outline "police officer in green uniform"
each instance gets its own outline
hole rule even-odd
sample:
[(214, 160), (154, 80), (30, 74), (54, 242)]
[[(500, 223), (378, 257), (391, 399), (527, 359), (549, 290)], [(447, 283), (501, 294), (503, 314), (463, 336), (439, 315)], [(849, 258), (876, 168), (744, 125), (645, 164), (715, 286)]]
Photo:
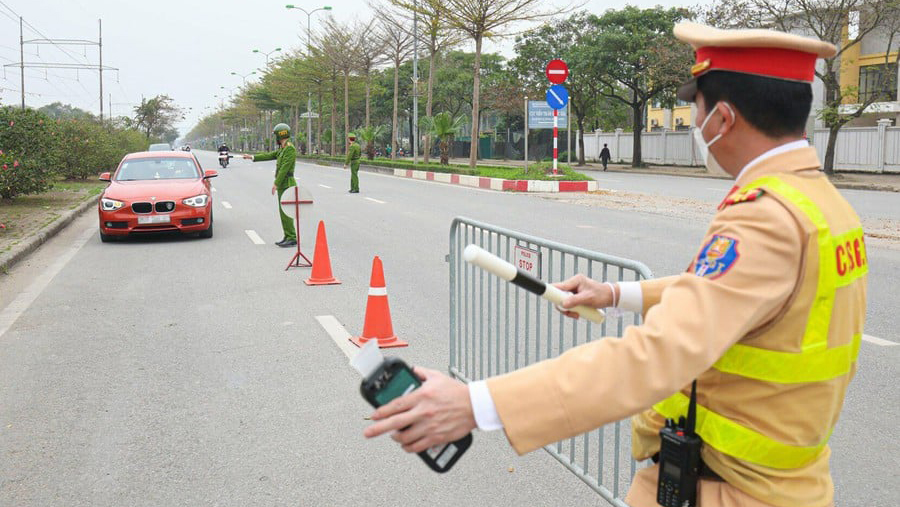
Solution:
[(359, 170), (361, 151), (360, 145), (356, 141), (356, 135), (352, 133), (348, 135), (349, 142), (344, 167), (346, 169), (348, 164), (350, 165), (351, 173), (351, 187), (349, 191), (351, 193), (358, 193), (359, 189), (358, 170)]
[(279, 211), (285, 238), (275, 244), (281, 247), (297, 246), (297, 235), (293, 218), (285, 213), (281, 208), (281, 196), (286, 189), (296, 185), (294, 174), (297, 155), (296, 149), (290, 140), (290, 127), (282, 122), (274, 126), (273, 133), (279, 147), (275, 151), (253, 155), (245, 154), (244, 158), (255, 162), (262, 161), (277, 160), (275, 180), (271, 190), (273, 195), (277, 192), (279, 204)]

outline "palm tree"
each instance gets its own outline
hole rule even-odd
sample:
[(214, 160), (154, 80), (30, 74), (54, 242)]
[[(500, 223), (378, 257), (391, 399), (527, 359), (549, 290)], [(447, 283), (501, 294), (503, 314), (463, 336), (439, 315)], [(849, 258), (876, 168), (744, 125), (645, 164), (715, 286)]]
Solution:
[(366, 142), (365, 152), (369, 160), (373, 160), (375, 155), (374, 142), (382, 137), (386, 130), (384, 125), (378, 125), (376, 126), (370, 126), (364, 127), (358, 130), (358, 134), (361, 140)]
[(449, 112), (443, 112), (431, 117), (424, 117), (422, 121), (424, 129), (431, 135), (440, 140), (441, 162), (442, 165), (449, 165), (449, 143), (451, 138), (459, 133), (461, 127), (465, 119), (462, 115), (454, 118)]

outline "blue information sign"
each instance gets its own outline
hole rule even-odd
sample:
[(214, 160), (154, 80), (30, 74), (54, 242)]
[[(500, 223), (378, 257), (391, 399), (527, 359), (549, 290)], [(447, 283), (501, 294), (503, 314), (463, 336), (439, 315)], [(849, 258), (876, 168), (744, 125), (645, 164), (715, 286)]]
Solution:
[[(553, 128), (553, 111), (545, 101), (533, 100), (528, 100), (528, 126), (530, 130), (541, 129), (546, 129)], [(558, 123), (560, 129), (566, 129), (568, 122), (567, 109), (562, 109), (558, 111)]]
[(562, 109), (566, 107), (569, 98), (567, 89), (561, 85), (552, 85), (546, 93), (546, 100), (548, 105), (553, 109)]

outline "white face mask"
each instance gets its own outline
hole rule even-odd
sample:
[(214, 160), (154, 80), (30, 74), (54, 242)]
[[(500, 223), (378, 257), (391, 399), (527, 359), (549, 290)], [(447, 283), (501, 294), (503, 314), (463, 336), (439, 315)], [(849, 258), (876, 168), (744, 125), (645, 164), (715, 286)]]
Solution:
[[(714, 106), (712, 113), (707, 116), (699, 128), (695, 128), (693, 132), (695, 141), (705, 165), (711, 174), (721, 176), (731, 176), (718, 162), (714, 155), (708, 149), (722, 137), (722, 133), (718, 134), (711, 140), (707, 143), (704, 138), (702, 133), (710, 119), (719, 110)], [(734, 115), (732, 108), (726, 103), (722, 104), (728, 108), (730, 112)]]

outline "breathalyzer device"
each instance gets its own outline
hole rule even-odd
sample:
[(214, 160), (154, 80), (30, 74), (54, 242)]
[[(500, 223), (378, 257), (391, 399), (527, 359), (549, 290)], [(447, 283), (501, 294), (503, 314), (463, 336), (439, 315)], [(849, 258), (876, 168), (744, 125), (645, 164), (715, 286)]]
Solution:
[[(410, 393), (422, 384), (409, 366), (399, 358), (393, 357), (382, 358), (375, 339), (368, 342), (350, 363), (365, 376), (360, 386), (360, 393), (373, 407), (377, 408), (388, 403), (394, 399)], [(457, 441), (433, 447), (419, 453), (420, 458), (433, 470), (439, 473), (448, 472), (470, 446), (473, 440), (471, 432)], [(375, 364), (375, 353), (381, 361)], [(365, 355), (370, 356), (366, 365)]]

